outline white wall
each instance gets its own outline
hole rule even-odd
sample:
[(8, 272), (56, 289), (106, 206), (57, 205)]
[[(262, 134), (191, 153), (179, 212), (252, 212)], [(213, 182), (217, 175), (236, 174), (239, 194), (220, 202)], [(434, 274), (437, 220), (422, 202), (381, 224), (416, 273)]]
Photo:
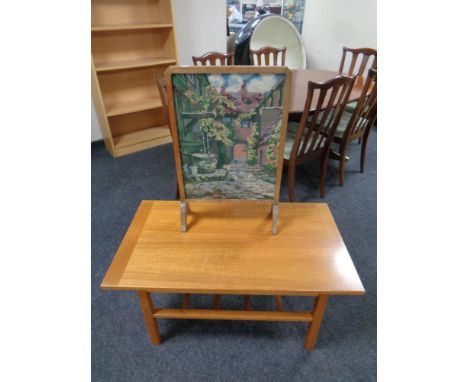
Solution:
[(100, 128), (99, 123), (95, 109), (93, 102), (91, 102), (91, 141), (94, 141), (99, 140), (103, 138), (102, 135)]
[(354, 48), (363, 47), (377, 48), (377, 16), (376, 12), (377, 0), (306, 0), (304, 20), (302, 35), (304, 42), (308, 67), (332, 70), (338, 70), (343, 46)]
[[(210, 51), (215, 51), (226, 52), (226, 4), (225, 0), (173, 0), (173, 9), (175, 21), (176, 43), (178, 51), (180, 65), (192, 65), (192, 55), (200, 55)], [(95, 112), (94, 105), (91, 106), (91, 131), (92, 141), (102, 139), (102, 135), (100, 130), (99, 125)]]
[(226, 0), (173, 0), (173, 5), (176, 33), (176, 40), (179, 56), (179, 65), (192, 65), (192, 56), (202, 55), (207, 52), (212, 51), (226, 52)]

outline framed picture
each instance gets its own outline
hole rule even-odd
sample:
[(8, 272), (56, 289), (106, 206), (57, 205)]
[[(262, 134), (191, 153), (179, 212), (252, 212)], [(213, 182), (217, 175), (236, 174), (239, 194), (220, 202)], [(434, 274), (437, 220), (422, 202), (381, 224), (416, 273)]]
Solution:
[(277, 204), (279, 200), (285, 137), (287, 128), (289, 95), (291, 78), (291, 72), (285, 67), (229, 66), (218, 67), (170, 67), (166, 72), (166, 79), (170, 122), (173, 140), (178, 183), (180, 192), (181, 201), (201, 199), (221, 199), (236, 200), (241, 199), (260, 200)]

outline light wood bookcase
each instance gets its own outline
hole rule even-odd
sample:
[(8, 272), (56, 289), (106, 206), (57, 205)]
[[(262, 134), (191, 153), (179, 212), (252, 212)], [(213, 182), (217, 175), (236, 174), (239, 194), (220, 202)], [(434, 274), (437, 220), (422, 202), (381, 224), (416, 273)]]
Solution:
[(166, 68), (178, 63), (172, 8), (172, 0), (92, 0), (92, 25), (91, 30), (92, 52), (92, 95), (107, 150), (115, 157), (121, 156), (152, 147), (171, 142), (170, 132), (166, 122), (156, 82), (157, 73), (163, 77)]

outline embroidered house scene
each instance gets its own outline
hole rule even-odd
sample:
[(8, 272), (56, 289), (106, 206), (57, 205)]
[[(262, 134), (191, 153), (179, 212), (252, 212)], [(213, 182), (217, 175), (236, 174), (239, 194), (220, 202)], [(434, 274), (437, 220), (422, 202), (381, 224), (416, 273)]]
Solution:
[(281, 74), (173, 74), (172, 79), (175, 111), (186, 197), (196, 199), (204, 198), (227, 199), (273, 199), (275, 190), (280, 136), (285, 75)]

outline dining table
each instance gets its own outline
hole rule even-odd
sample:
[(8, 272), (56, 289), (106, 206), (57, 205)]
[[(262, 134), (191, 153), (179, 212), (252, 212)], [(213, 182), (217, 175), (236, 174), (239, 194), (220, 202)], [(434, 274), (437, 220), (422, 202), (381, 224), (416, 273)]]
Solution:
[[(289, 105), (289, 114), (293, 116), (298, 114), (302, 114), (307, 96), (308, 88), (308, 81), (319, 82), (324, 82), (335, 78), (341, 74), (339, 72), (335, 71), (316, 69), (299, 69), (297, 70), (292, 70), (291, 87)], [(351, 103), (359, 99), (363, 89), (365, 81), (364, 77), (357, 77), (349, 98), (348, 103)], [(318, 97), (315, 97), (312, 101), (310, 112), (316, 111), (317, 106), (317, 101)]]

